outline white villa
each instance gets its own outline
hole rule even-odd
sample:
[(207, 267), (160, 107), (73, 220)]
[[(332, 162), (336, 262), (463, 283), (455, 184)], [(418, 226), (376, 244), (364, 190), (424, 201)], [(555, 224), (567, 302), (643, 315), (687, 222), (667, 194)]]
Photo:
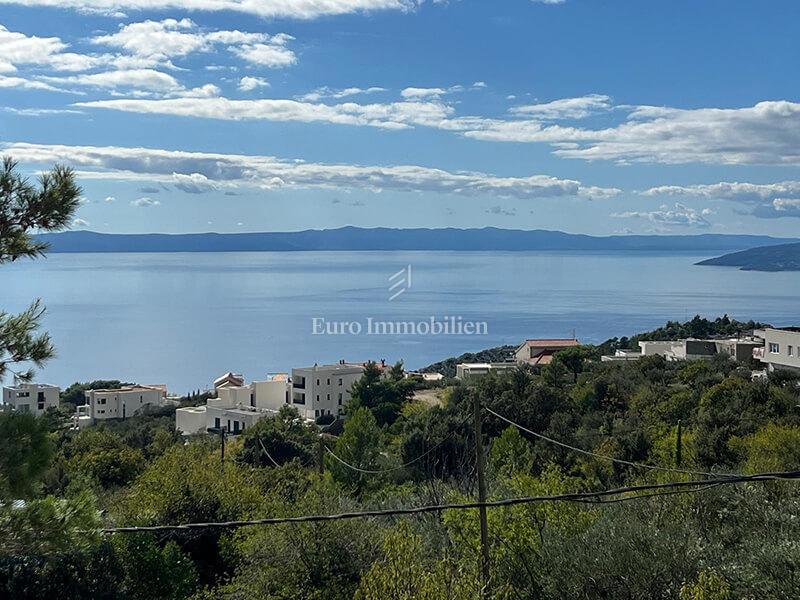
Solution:
[(16, 411), (22, 413), (31, 413), (39, 417), (49, 408), (59, 406), (60, 388), (54, 385), (30, 383), (22, 383), (15, 386), (3, 386), (2, 409)]
[(209, 428), (224, 428), (231, 433), (238, 434), (254, 424), (264, 416), (276, 414), (280, 407), (289, 403), (291, 384), (287, 374), (282, 373), (274, 375), (268, 380), (252, 382), (248, 385), (227, 385), (217, 388), (217, 398), (209, 399), (205, 406), (185, 407), (176, 410), (176, 429), (187, 435), (204, 432)]
[(89, 390), (85, 392), (86, 404), (78, 407), (73, 419), (75, 427), (82, 428), (102, 420), (115, 419), (125, 419), (135, 415), (147, 407), (153, 406), (158, 407), (166, 404), (167, 390), (165, 385), (135, 385), (112, 389), (101, 389)]
[(761, 330), (756, 330), (755, 335), (764, 341), (763, 347), (754, 349), (753, 356), (765, 364), (767, 371), (773, 372), (777, 369), (783, 369), (796, 372), (800, 371), (800, 328), (794, 327), (787, 328), (768, 328)]
[[(352, 385), (361, 378), (367, 363), (348, 363), (343, 360), (338, 363), (330, 365), (315, 365), (311, 367), (292, 369), (292, 388), (291, 403), (306, 420), (313, 420), (324, 415), (339, 415), (343, 413), (344, 407), (351, 397)], [(375, 365), (385, 373), (391, 368), (383, 360)]]

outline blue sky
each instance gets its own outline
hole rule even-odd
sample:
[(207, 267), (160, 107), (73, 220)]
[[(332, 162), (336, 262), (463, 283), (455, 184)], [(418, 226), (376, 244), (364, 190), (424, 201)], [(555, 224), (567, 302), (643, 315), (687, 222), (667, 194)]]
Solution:
[(66, 10), (58, 0), (0, 0), (0, 152), (14, 156), (31, 175), (58, 160), (77, 169), (86, 196), (73, 228), (110, 232), (271, 231), (346, 226), (543, 228), (595, 234), (630, 233), (756, 233), (795, 236), (800, 219), (800, 107), (798, 103), (799, 5), (796, 1), (670, 1), (385, 0), (72, 0)]

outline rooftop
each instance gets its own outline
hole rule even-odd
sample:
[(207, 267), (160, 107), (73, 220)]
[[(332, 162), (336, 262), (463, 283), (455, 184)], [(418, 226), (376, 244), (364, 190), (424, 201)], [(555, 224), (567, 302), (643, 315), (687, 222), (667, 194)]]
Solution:
[(568, 347), (581, 345), (576, 338), (555, 338), (553, 339), (528, 339), (523, 342), (522, 346), (535, 347)]
[(87, 392), (108, 393), (130, 392), (143, 391), (154, 391), (165, 392), (167, 388), (163, 385), (144, 385), (124, 386), (119, 388), (101, 389), (87, 390)]

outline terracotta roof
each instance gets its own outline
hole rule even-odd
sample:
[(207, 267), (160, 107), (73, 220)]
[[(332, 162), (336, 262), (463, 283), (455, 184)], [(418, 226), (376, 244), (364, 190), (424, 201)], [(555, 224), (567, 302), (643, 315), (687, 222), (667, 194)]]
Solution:
[(577, 339), (569, 338), (563, 338), (561, 339), (528, 339), (522, 344), (529, 347), (568, 347), (581, 345)]

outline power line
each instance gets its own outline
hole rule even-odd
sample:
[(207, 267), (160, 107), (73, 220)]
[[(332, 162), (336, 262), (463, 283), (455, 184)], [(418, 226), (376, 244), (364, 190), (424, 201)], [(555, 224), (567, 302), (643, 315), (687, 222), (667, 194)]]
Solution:
[(260, 437), (257, 437), (258, 440), (261, 447), (263, 451), (267, 457), (273, 464), (276, 467), (280, 467), (280, 466), (272, 457), (267, 450), (263, 442)]
[(699, 476), (717, 477), (724, 476), (736, 477), (739, 474), (730, 474), (730, 475), (708, 472), (689, 470), (651, 465), (616, 458), (586, 450), (559, 441), (539, 433), (533, 431), (501, 415), (489, 408), (485, 408), (488, 412), (522, 431), (548, 442), (582, 454), (624, 465), (657, 471), (676, 473)]
[[(444, 445), (455, 433), (454, 429), (441, 441), (428, 450), (424, 452), (417, 457), (401, 465), (385, 469), (379, 470), (364, 469), (351, 464), (342, 459), (326, 446), (325, 449), (333, 458), (343, 465), (357, 472), (365, 474), (381, 474), (390, 473), (407, 467), (415, 463)], [(459, 427), (465, 424), (469, 417), (459, 424)]]
[[(787, 471), (720, 477), (712, 479), (636, 485), (593, 492), (569, 493), (556, 495), (509, 498), (484, 502), (471, 502), (456, 504), (427, 505), (427, 506), (353, 512), (325, 515), (311, 515), (292, 517), (278, 517), (240, 521), (193, 523), (173, 525), (139, 526), (106, 528), (99, 530), (102, 534), (193, 530), (214, 528), (219, 529), (233, 529), (246, 526), (335, 521), (348, 519), (420, 514), (450, 510), (465, 510), (483, 507), (489, 508), (504, 507), (543, 502), (590, 502), (596, 504), (606, 504), (633, 500), (660, 495), (669, 495), (679, 493), (696, 493), (716, 486), (752, 482), (795, 480), (800, 478), (800, 471)], [(614, 497), (638, 492), (650, 492), (652, 493), (615, 498)]]

